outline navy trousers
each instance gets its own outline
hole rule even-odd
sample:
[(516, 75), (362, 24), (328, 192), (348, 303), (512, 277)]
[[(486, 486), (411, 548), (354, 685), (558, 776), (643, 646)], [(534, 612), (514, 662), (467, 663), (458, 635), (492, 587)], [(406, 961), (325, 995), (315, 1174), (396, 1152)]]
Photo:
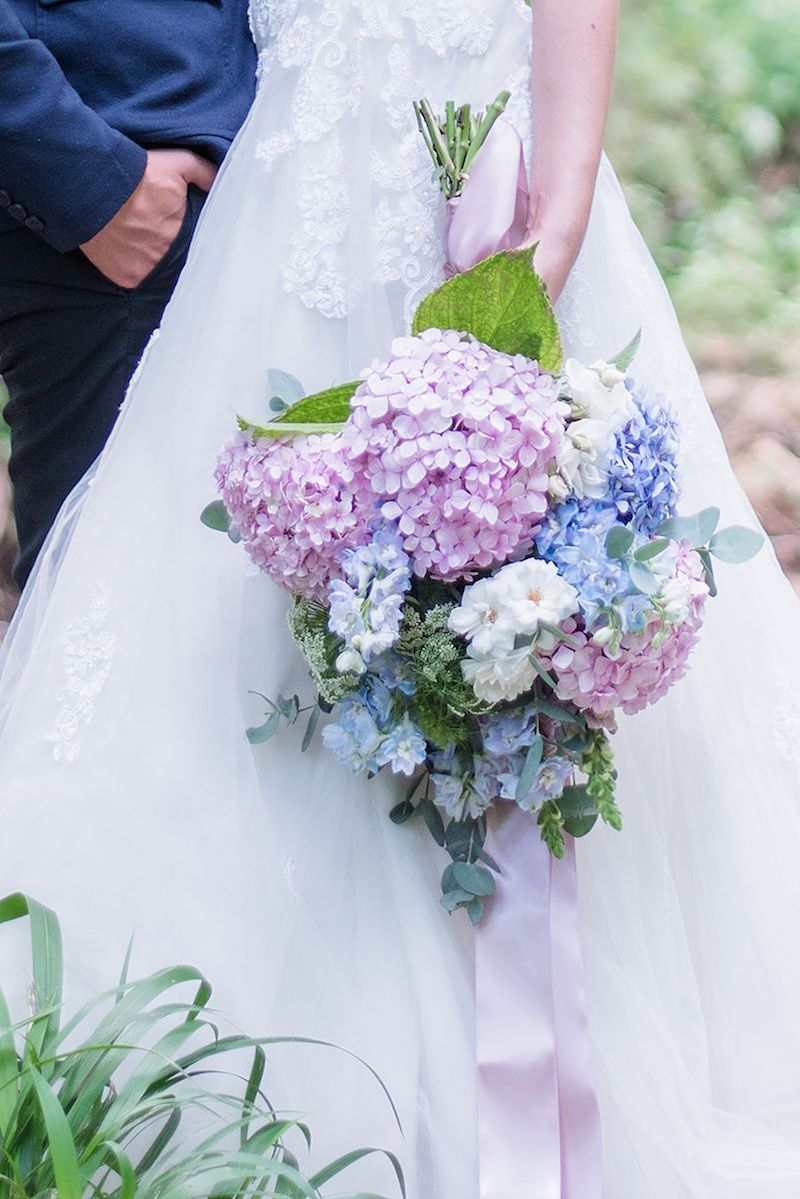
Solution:
[(25, 228), (0, 234), (0, 371), (10, 394), (4, 415), (12, 433), (10, 468), (20, 549), (14, 572), (18, 586), (23, 586), (63, 501), (101, 451), (115, 421), (132, 374), (177, 282), (205, 196), (191, 187), (183, 226), (166, 256), (138, 287), (128, 291), (107, 280), (78, 250), (63, 255)]

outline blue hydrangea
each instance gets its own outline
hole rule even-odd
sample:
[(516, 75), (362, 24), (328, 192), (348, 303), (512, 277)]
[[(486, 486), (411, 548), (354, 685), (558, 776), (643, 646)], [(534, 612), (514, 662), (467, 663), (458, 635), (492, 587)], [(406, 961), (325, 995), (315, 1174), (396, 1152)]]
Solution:
[(371, 660), (386, 652), (397, 640), (401, 623), (405, 594), (411, 586), (411, 566), (409, 557), (402, 548), (402, 540), (395, 526), (388, 522), (381, 521), (374, 525), (370, 545), (346, 550), (342, 555), (343, 579), (333, 580), (329, 592), (328, 629), (344, 642), (345, 650), (340, 668), (362, 672)]
[(640, 533), (650, 537), (663, 521), (673, 515), (680, 492), (678, 471), (679, 433), (676, 420), (662, 397), (652, 397), (643, 389), (635, 390), (632, 381), (627, 381), (636, 406), (636, 413), (617, 435), (608, 466), (609, 501), (615, 505), (621, 523), (630, 523)]
[(599, 500), (579, 502), (571, 498), (551, 511), (536, 536), (536, 551), (542, 558), (555, 564), (561, 576), (578, 591), (580, 610), (589, 628), (600, 610), (610, 605), (616, 598), (630, 591), (630, 579), (626, 568), (619, 560), (609, 559), (604, 547), (608, 530), (619, 521), (616, 507)]
[(530, 739), (530, 731), (535, 720), (535, 709), (531, 706), (525, 706), (509, 711), (502, 711), (489, 714), (481, 719), (481, 729), (484, 747), (488, 753), (496, 757), (507, 754), (512, 754), (528, 746)]

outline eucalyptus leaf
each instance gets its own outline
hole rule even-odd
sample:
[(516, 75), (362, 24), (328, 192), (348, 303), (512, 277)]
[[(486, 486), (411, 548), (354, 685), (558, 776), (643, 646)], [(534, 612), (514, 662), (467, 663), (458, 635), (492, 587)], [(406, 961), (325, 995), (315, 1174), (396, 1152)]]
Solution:
[(659, 525), (656, 531), (658, 535), (677, 541), (688, 540), (693, 547), (698, 544), (699, 531), (698, 516), (692, 516), (686, 517), (676, 516), (667, 519)]
[(257, 745), (265, 743), (273, 737), (278, 730), (280, 725), (280, 712), (272, 712), (262, 726), (248, 728), (246, 732), (247, 739), (251, 745)]
[(543, 757), (544, 741), (540, 734), (534, 734), (531, 739), (522, 769), (518, 778), (515, 794), (515, 799), (519, 802), (523, 801), (528, 795), (532, 788)]
[(268, 374), (268, 382), (271, 396), (280, 400), (288, 407), (296, 403), (305, 396), (305, 390), (302, 384), (295, 376), (278, 369), (269, 369)]
[(551, 690), (555, 691), (557, 684), (552, 674), (547, 669), (537, 656), (532, 653), (530, 655), (530, 661), (537, 674), (548, 686)]
[(484, 901), (482, 897), (477, 897), (466, 907), (473, 926), (479, 925), (483, 919), (485, 908)]
[(203, 525), (215, 531), (224, 532), (229, 532), (230, 520), (229, 514), (222, 500), (217, 500), (208, 504), (201, 514), (200, 518)]
[(461, 906), (464, 906), (472, 901), (474, 897), (472, 893), (461, 889), (456, 888), (443, 894), (440, 903), (447, 911), (451, 913)]
[(558, 327), (545, 286), (534, 270), (531, 250), (503, 252), (483, 261), (470, 270), (447, 281), (422, 301), (414, 317), (413, 330), (415, 336), (429, 327), (472, 334), (479, 342), (509, 354), (519, 354), (538, 361), (542, 369), (555, 373), (560, 371), (563, 361), (563, 352)]
[(564, 818), (583, 816), (589, 814), (596, 813), (596, 807), (590, 796), (586, 784), (566, 786), (557, 802), (558, 806)]
[(564, 831), (573, 837), (577, 839), (587, 835), (595, 826), (599, 818), (597, 813), (584, 816), (565, 817), (563, 825)]
[(641, 562), (646, 562), (659, 555), (670, 545), (670, 538), (661, 537), (650, 541), (640, 547), (634, 554), (634, 560)]
[(475, 863), (461, 862), (452, 863), (453, 869), (452, 876), (459, 888), (466, 891), (475, 896), (486, 896), (493, 895), (495, 891), (495, 881), (493, 875), (488, 869)]
[(659, 591), (660, 587), (659, 581), (647, 565), (634, 559), (629, 565), (629, 573), (632, 583), (637, 590), (646, 595), (654, 595)]
[(308, 718), (301, 746), (301, 752), (306, 752), (309, 748), (313, 740), (319, 722), (320, 714), (320, 709), (318, 705), (311, 710)]
[(630, 527), (622, 525), (615, 525), (607, 532), (605, 543), (606, 553), (610, 559), (621, 559), (628, 553), (634, 543), (634, 532)]
[(438, 808), (430, 799), (424, 798), (419, 802), (419, 808), (427, 827), (437, 844), (443, 847), (445, 844), (445, 829), (443, 820), (440, 812)]
[(628, 345), (613, 358), (609, 361), (620, 371), (626, 373), (631, 365), (641, 344), (642, 336), (642, 330), (640, 328)]
[(418, 812), (416, 807), (408, 798), (397, 804), (391, 810), (389, 815), (392, 822), (399, 825), (404, 823), (414, 816)]
[(713, 598), (717, 596), (718, 590), (716, 582), (711, 554), (708, 549), (700, 549), (698, 552), (703, 565), (706, 583), (709, 589), (710, 596)]
[(759, 531), (743, 526), (729, 526), (715, 533), (709, 544), (709, 548), (712, 555), (721, 561), (732, 564), (742, 564), (753, 558), (759, 551), (764, 543), (764, 537)]
[(706, 546), (710, 541), (718, 525), (720, 519), (721, 513), (719, 508), (714, 505), (703, 510), (697, 514), (698, 532), (698, 539), (695, 546)]

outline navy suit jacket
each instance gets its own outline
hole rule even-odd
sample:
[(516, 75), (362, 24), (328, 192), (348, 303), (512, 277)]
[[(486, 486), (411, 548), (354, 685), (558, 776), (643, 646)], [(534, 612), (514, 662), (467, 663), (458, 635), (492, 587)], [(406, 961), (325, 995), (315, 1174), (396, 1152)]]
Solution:
[(247, 0), (0, 0), (0, 231), (25, 226), (60, 251), (72, 250), (95, 235), (124, 204), (143, 176), (147, 148), (182, 145), (220, 162), (245, 117), (254, 94), (256, 55), (247, 20)]

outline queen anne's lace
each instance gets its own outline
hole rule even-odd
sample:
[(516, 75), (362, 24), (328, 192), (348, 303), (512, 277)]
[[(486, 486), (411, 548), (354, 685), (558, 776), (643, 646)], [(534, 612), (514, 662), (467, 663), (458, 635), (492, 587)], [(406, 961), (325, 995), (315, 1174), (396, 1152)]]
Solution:
[(67, 681), (58, 696), (59, 709), (53, 729), (45, 738), (53, 745), (53, 754), (56, 762), (74, 763), (80, 755), (78, 735), (82, 726), (87, 726), (93, 718), (95, 702), (103, 690), (111, 670), (115, 648), (115, 638), (107, 629), (110, 606), (108, 597), (99, 590), (92, 598), (87, 615), (69, 626), (63, 638), (63, 665)]

